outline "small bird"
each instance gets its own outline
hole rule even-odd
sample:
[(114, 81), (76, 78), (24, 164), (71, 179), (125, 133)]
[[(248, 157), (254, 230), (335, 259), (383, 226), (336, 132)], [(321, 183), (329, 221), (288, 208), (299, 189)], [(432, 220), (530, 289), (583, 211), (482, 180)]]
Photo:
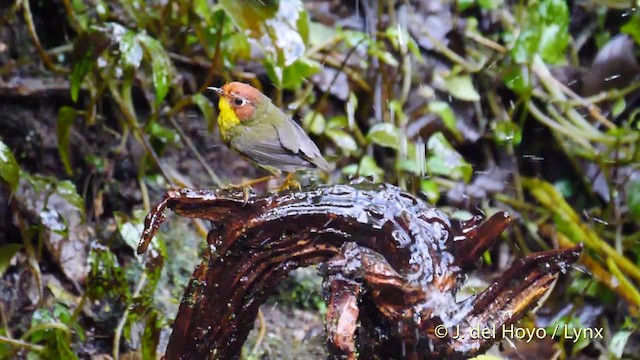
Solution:
[(268, 171), (273, 175), (231, 186), (242, 188), (245, 193), (245, 201), (248, 196), (247, 188), (254, 184), (282, 174), (283, 171), (289, 173), (279, 189), (286, 189), (292, 186), (300, 187), (299, 183), (292, 178), (297, 170), (311, 168), (318, 168), (328, 172), (329, 166), (316, 145), (298, 124), (278, 107), (272, 103), (271, 99), (252, 86), (241, 82), (230, 82), (220, 88), (214, 87), (207, 87), (219, 94), (219, 115), (217, 119), (223, 141), (230, 148), (254, 164)]

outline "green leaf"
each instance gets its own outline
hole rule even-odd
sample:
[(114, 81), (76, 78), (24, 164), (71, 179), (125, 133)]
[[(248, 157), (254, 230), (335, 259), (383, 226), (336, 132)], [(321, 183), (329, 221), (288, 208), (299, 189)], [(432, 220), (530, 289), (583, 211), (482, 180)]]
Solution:
[(179, 135), (176, 130), (161, 125), (156, 122), (151, 125), (149, 129), (149, 133), (156, 139), (160, 140), (164, 144), (171, 144), (178, 143), (180, 139)]
[(312, 133), (316, 135), (320, 135), (324, 132), (326, 124), (326, 120), (323, 114), (319, 112), (308, 112), (304, 117), (302, 121), (303, 127), (308, 130)]
[(301, 57), (292, 64), (284, 68), (282, 79), (282, 88), (292, 90), (299, 88), (305, 80), (315, 74), (320, 70), (321, 66), (320, 64), (312, 60)]
[(462, 12), (471, 7), (475, 2), (475, 0), (456, 0), (457, 6), (458, 6), (458, 10)]
[(199, 93), (192, 96), (192, 100), (198, 107), (202, 113), (206, 121), (208, 131), (211, 132), (213, 131), (215, 122), (216, 120), (213, 106), (210, 100), (206, 97)]
[(90, 269), (87, 279), (87, 288), (85, 292), (90, 300), (98, 300), (103, 301), (110, 300), (117, 301), (126, 305), (131, 296), (129, 287), (124, 274), (124, 268), (118, 262), (117, 258), (108, 248), (97, 242), (92, 242), (88, 262)]
[(8, 244), (6, 245), (0, 246), (0, 277), (2, 277), (9, 266), (10, 261), (17, 252), (22, 248), (22, 244)]
[(388, 123), (379, 123), (372, 126), (367, 135), (367, 140), (378, 145), (395, 149), (399, 148), (400, 130), (395, 125)]
[(143, 50), (137, 37), (136, 33), (131, 31), (127, 31), (121, 38), (119, 43), (120, 59), (122, 64), (126, 67), (136, 69), (140, 66), (143, 56)]
[(383, 180), (384, 176), (384, 170), (379, 167), (376, 162), (374, 158), (368, 155), (365, 155), (358, 164), (351, 164), (342, 168), (342, 173), (349, 176), (360, 176), (371, 177), (374, 181), (378, 182)]
[(624, 330), (617, 332), (612, 338), (608, 348), (611, 354), (617, 359), (621, 359), (624, 352), (624, 349), (627, 343), (629, 338), (633, 333), (632, 331)]
[(569, 13), (567, 4), (565, 0), (542, 0), (527, 9), (528, 16), (523, 27), (510, 52), (512, 57), (516, 63), (522, 64), (530, 61), (534, 55), (539, 54), (546, 62), (554, 64), (565, 63), (565, 50), (569, 43), (570, 37), (568, 30), (569, 22)]
[(640, 179), (635, 179), (628, 188), (626, 192), (626, 200), (628, 208), (630, 213), (636, 220), (640, 220)]
[(270, 81), (277, 87), (282, 87), (283, 79), (283, 71), (282, 67), (278, 66), (273, 60), (266, 56), (263, 61), (263, 65)]
[(208, 25), (211, 25), (210, 21), (213, 15), (212, 10), (211, 12), (212, 7), (208, 0), (194, 0), (193, 3), (193, 7), (195, 14), (207, 22)]
[(14, 192), (16, 191), (18, 186), (20, 175), (20, 169), (17, 162), (10, 149), (6, 146), (4, 142), (0, 141), (0, 178), (9, 184), (11, 191)]
[(566, 62), (565, 55), (565, 50), (569, 42), (570, 38), (567, 32), (567, 27), (563, 28), (555, 24), (551, 24), (543, 28), (540, 39), (539, 49), (541, 57), (547, 62), (553, 64), (561, 64)]
[(140, 238), (144, 229), (143, 219), (132, 219), (128, 217), (125, 213), (121, 212), (115, 212), (114, 215), (119, 233), (122, 238), (133, 250), (137, 249)]
[(426, 168), (429, 173), (446, 176), (455, 180), (463, 180), (468, 183), (473, 173), (473, 167), (464, 160), (462, 156), (452, 147), (442, 133), (439, 132), (432, 135), (427, 142), (427, 147), (429, 155), (426, 161)]
[(146, 325), (142, 337), (141, 351), (143, 360), (156, 360), (158, 357), (157, 353), (157, 349), (159, 342), (161, 331), (162, 330), (161, 325), (157, 312), (153, 311), (149, 315), (146, 320)]
[(358, 148), (356, 143), (352, 136), (344, 131), (340, 129), (326, 129), (325, 133), (341, 150), (347, 153), (355, 152)]
[(437, 183), (432, 180), (426, 179), (422, 179), (420, 185), (421, 191), (427, 198), (431, 204), (436, 204), (440, 197), (440, 191)]
[(611, 116), (614, 118), (618, 117), (619, 115), (623, 113), (626, 108), (626, 102), (624, 97), (620, 97), (622, 98), (617, 99), (614, 104), (611, 111)]
[(310, 21), (308, 12), (303, 10), (304, 11), (300, 11), (298, 20), (297, 21), (297, 27), (298, 31), (305, 45), (309, 43), (309, 27)]
[(502, 0), (478, 0), (478, 4), (481, 8), (489, 10), (494, 10), (498, 8), (499, 6), (503, 5), (504, 1)]
[(77, 102), (82, 83), (84, 79), (89, 72), (93, 67), (94, 63), (91, 59), (87, 57), (83, 57), (82, 59), (74, 64), (70, 78), (70, 87), (71, 97), (73, 102)]
[(517, 94), (524, 97), (528, 96), (533, 90), (530, 78), (530, 75), (527, 68), (519, 65), (515, 65), (505, 73), (504, 78), (504, 82), (506, 86)]
[(56, 127), (56, 131), (58, 143), (58, 151), (66, 172), (70, 176), (74, 175), (69, 155), (70, 150), (69, 145), (69, 136), (71, 127), (73, 124), (77, 113), (75, 109), (65, 106), (64, 106), (59, 109), (58, 115), (58, 119)]
[(84, 201), (78, 193), (75, 185), (71, 181), (65, 180), (56, 183), (56, 187), (55, 189), (56, 193), (64, 199), (81, 213), (81, 215), (84, 219), (85, 214), (84, 205)]
[(496, 143), (501, 144), (505, 144), (510, 143), (515, 146), (519, 145), (522, 139), (522, 132), (519, 126), (515, 123), (511, 121), (496, 121), (492, 123), (494, 127), (494, 139)]
[(151, 59), (153, 75), (153, 81), (156, 92), (156, 97), (155, 102), (156, 106), (161, 103), (169, 92), (169, 87), (173, 71), (172, 63), (161, 43), (157, 40), (145, 34), (139, 34), (137, 37), (145, 48), (148, 54)]
[(480, 96), (473, 85), (470, 75), (461, 75), (459, 76), (451, 76), (445, 79), (445, 87), (450, 94), (454, 97), (461, 100), (468, 101), (480, 101)]
[(628, 22), (620, 28), (621, 31), (629, 35), (634, 39), (636, 43), (640, 45), (640, 10), (637, 10)]
[(570, 198), (574, 193), (574, 189), (573, 185), (571, 181), (565, 178), (557, 180), (554, 184), (553, 184), (557, 192), (561, 194), (565, 199)]
[(428, 110), (429, 112), (437, 114), (445, 125), (445, 127), (453, 133), (457, 140), (462, 141), (462, 135), (458, 129), (456, 125), (456, 120), (455, 115), (452, 109), (448, 103), (441, 101), (433, 101), (428, 103)]

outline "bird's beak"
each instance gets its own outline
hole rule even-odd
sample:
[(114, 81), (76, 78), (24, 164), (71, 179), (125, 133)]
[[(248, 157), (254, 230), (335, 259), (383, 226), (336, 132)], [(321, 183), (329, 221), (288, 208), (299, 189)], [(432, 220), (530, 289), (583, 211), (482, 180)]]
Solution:
[(221, 88), (215, 87), (207, 87), (208, 90), (211, 90), (218, 94), (219, 96), (223, 96), (224, 94), (223, 90)]

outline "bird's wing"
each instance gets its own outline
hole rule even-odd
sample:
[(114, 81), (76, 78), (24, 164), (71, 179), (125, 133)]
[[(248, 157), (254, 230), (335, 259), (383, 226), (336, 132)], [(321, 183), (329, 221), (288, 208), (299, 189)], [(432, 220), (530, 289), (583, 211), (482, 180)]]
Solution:
[[(271, 167), (282, 171), (293, 172), (297, 169), (302, 168), (311, 168), (316, 166), (304, 157), (284, 146), (276, 127), (271, 124), (259, 124), (260, 129), (254, 128), (247, 130), (244, 134), (240, 133), (231, 140), (231, 146), (243, 155), (260, 165), (268, 169)], [(250, 136), (245, 136), (246, 132), (259, 133), (260, 137)]]
[(279, 136), (279, 139), (283, 147), (299, 155), (323, 170), (329, 170), (329, 165), (323, 157), (315, 143), (310, 138), (298, 124), (290, 118), (286, 117), (286, 120), (281, 123), (279, 127), (276, 128)]

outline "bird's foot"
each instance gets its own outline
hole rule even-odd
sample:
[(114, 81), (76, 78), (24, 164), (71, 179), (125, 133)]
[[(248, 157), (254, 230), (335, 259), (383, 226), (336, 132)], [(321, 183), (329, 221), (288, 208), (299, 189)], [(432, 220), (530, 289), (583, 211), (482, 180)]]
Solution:
[(229, 189), (237, 189), (243, 191), (243, 206), (247, 204), (249, 197), (250, 193), (252, 190), (252, 185), (262, 182), (267, 181), (274, 176), (266, 176), (260, 178), (248, 180), (243, 182), (239, 184), (228, 184), (226, 188)]
[(297, 189), (298, 191), (302, 191), (300, 183), (297, 180), (293, 179), (294, 173), (289, 173), (283, 182), (280, 186), (278, 190), (279, 192), (292, 189)]

